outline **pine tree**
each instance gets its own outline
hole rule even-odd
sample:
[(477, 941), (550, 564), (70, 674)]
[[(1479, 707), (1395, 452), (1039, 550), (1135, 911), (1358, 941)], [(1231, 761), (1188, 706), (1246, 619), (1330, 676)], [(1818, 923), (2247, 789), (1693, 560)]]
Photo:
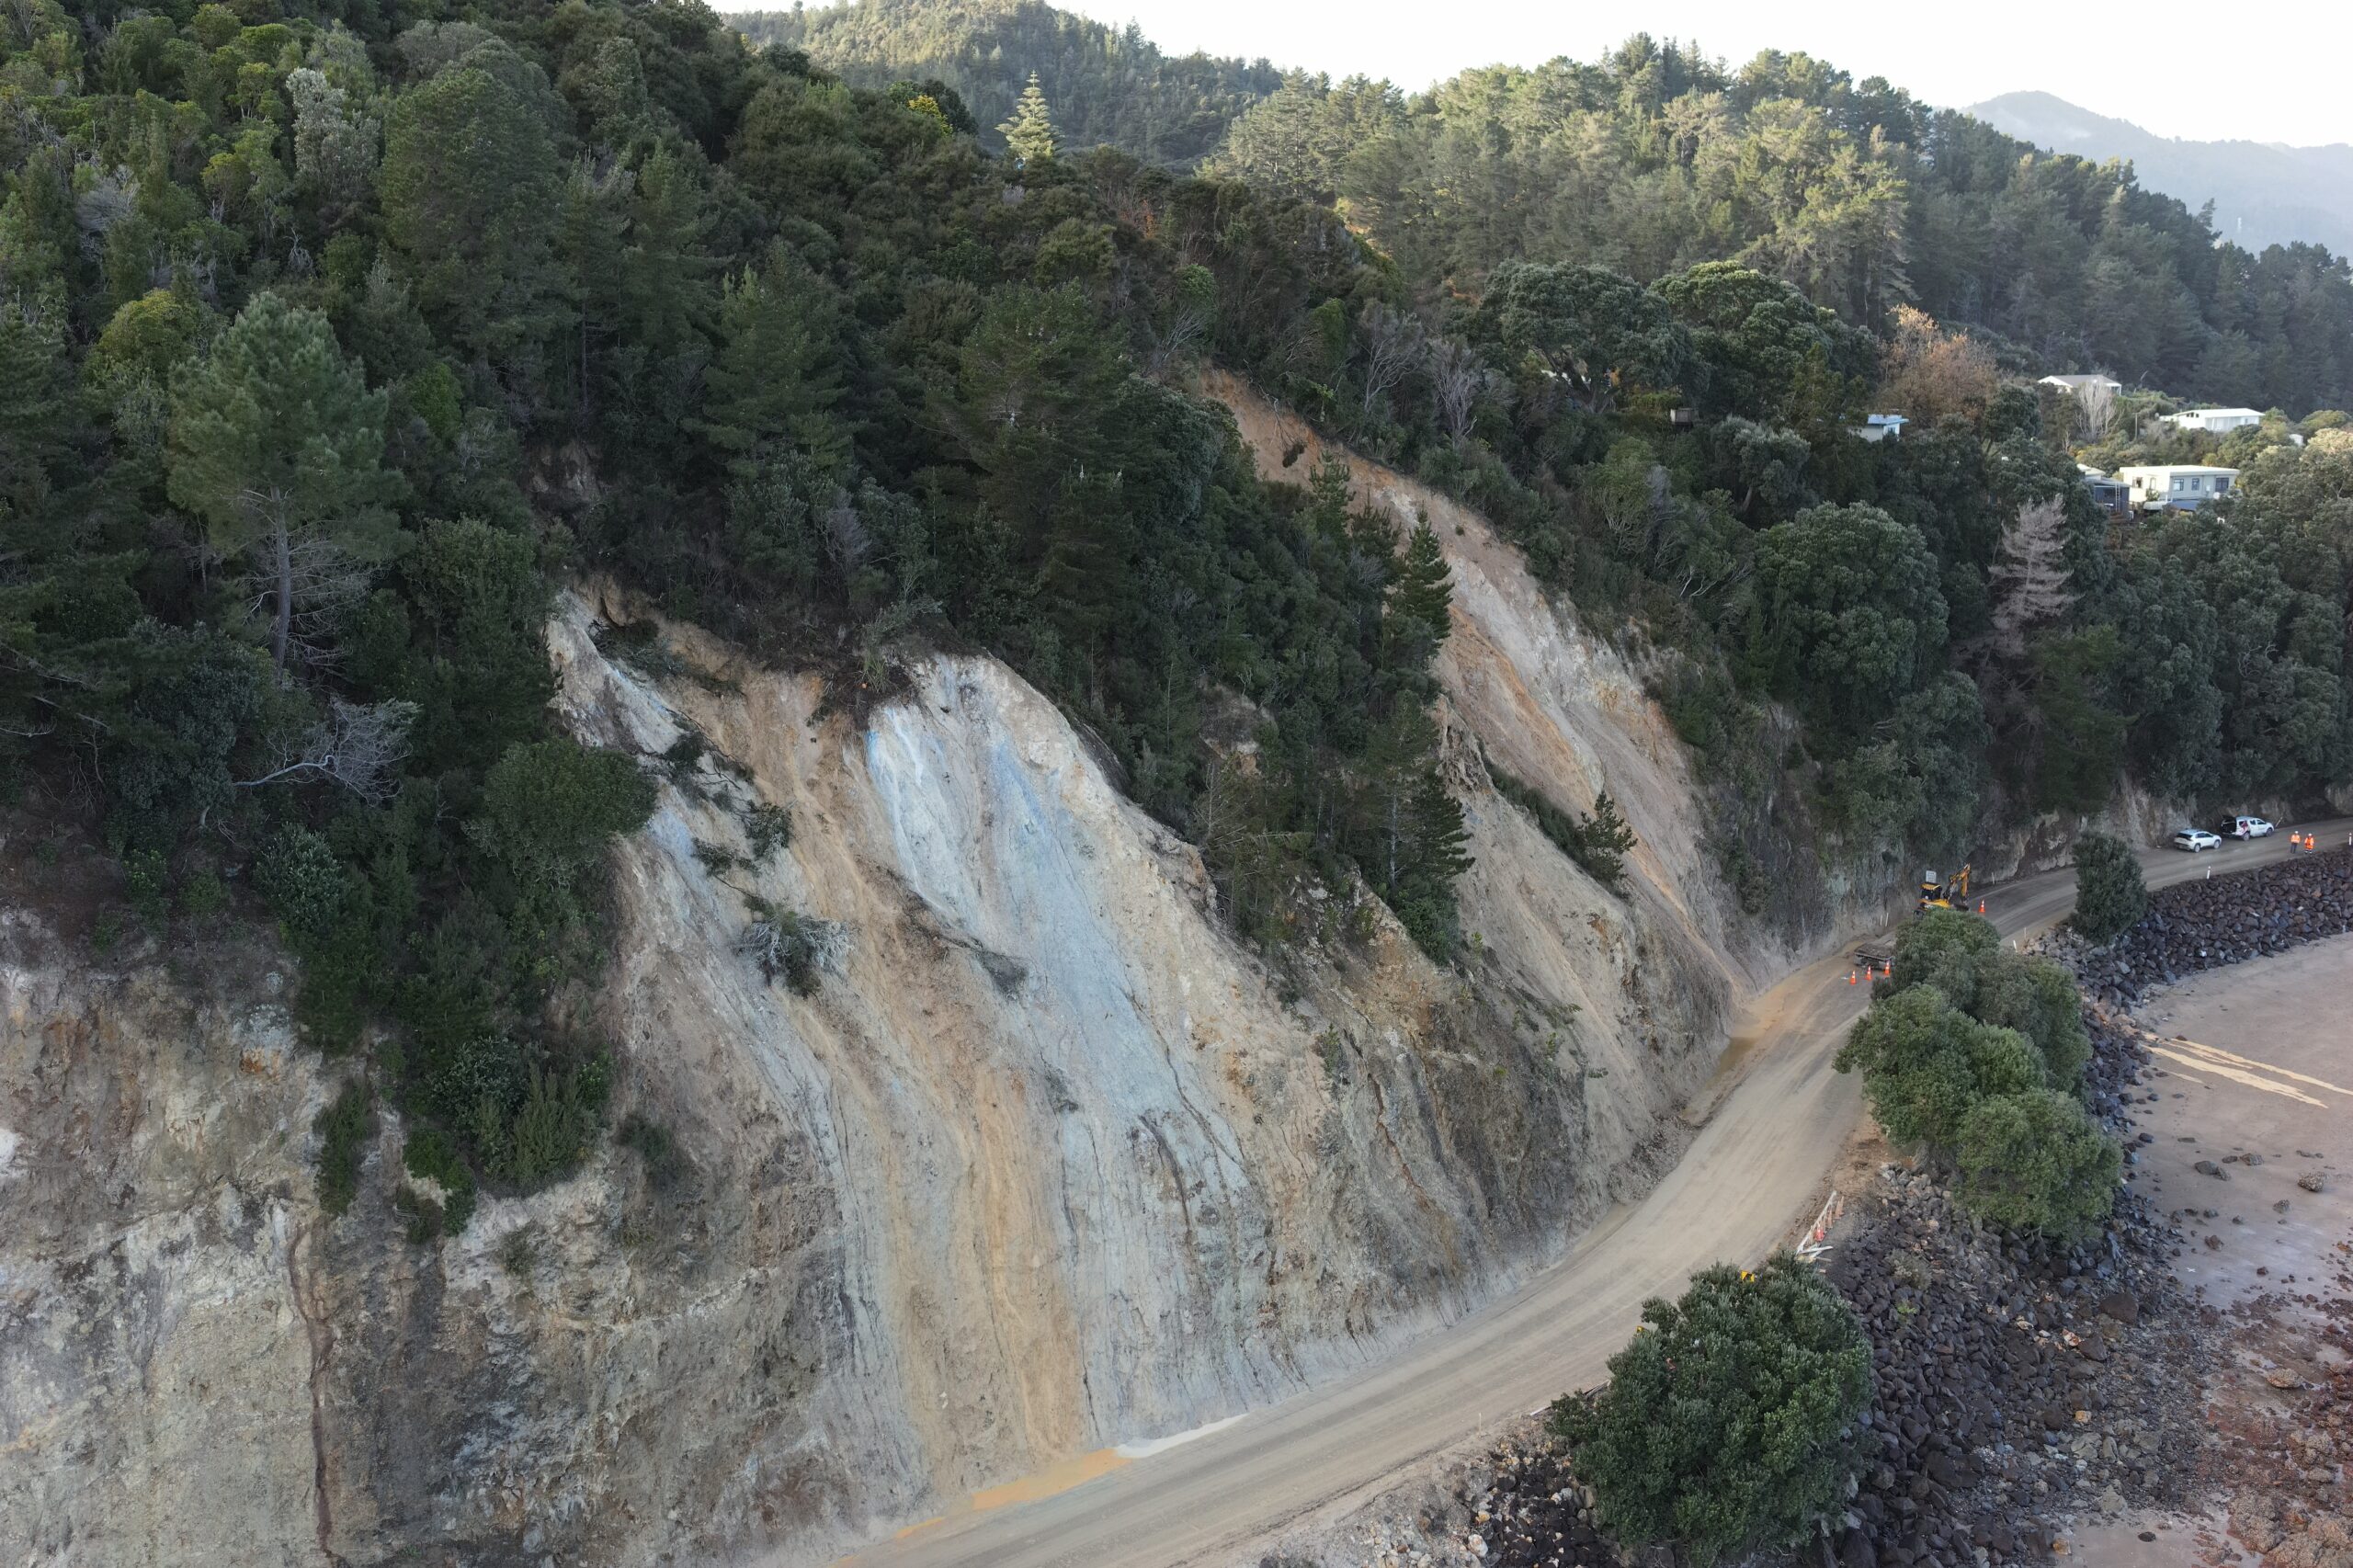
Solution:
[(1390, 594), (1388, 612), (1401, 627), (1427, 637), (1432, 651), (1449, 635), (1451, 592), (1450, 572), (1436, 532), (1424, 521), (1416, 526), (1397, 565)]
[(1587, 871), (1613, 892), (1620, 887), (1624, 872), (1624, 857), (1636, 844), (1636, 836), (1623, 820), (1607, 790), (1597, 794), (1593, 812), (1583, 816), (1577, 832), (1582, 852), (1576, 857)]
[(996, 128), (1006, 138), (1008, 150), (1020, 167), (1052, 162), (1057, 151), (1057, 138), (1038, 74), (1033, 71), (1010, 119)]
[(2055, 496), (2024, 504), (2003, 534), (2000, 557), (1988, 573), (1994, 591), (1991, 641), (1996, 654), (2014, 663), (2024, 658), (2030, 631), (2063, 619), (2076, 601), (2065, 559), (2067, 523), (2064, 503)]
[(726, 281), (720, 307), (720, 345), (708, 374), (702, 434), (726, 454), (731, 473), (745, 479), (757, 468), (759, 448), (788, 439), (823, 464), (839, 466), (848, 461), (850, 434), (835, 407), (843, 395), (837, 311), (824, 284), (779, 246), (761, 273), (748, 269)]
[(244, 566), (273, 609), (270, 640), (274, 667), (282, 672), (291, 653), (322, 653), (338, 612), (364, 595), (370, 567), (394, 555), (403, 538), (389, 506), (404, 490), (398, 472), (381, 468), (387, 393), (368, 389), (361, 369), (343, 355), (325, 317), (266, 291), (256, 296), (205, 358), (177, 377), (170, 437), (168, 492), (172, 500), (206, 521), (212, 548)]

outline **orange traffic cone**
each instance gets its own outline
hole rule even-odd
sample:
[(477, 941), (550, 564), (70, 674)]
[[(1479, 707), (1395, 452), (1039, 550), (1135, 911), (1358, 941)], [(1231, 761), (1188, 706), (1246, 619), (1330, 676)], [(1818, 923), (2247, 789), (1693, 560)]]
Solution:
[(1986, 915), (1986, 904), (1984, 900), (1981, 898), (1978, 907), (1977, 913), (1981, 915)]
[(1848, 980), (1850, 986), (1858, 983), (1858, 975), (1857, 971), (1850, 970)]

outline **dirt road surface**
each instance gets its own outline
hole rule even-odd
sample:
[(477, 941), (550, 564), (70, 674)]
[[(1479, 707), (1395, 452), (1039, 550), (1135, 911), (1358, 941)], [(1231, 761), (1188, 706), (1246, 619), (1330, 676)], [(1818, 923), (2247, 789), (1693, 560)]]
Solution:
[[(1683, 1159), (1643, 1200), (1612, 1212), (1522, 1288), (1352, 1376), (1185, 1439), (1106, 1450), (979, 1494), (846, 1561), (861, 1568), (1154, 1568), (1244, 1562), (1267, 1536), (1363, 1501), (1404, 1468), (1604, 1377), (1606, 1361), (1629, 1337), (1646, 1297), (1676, 1294), (1693, 1273), (1720, 1260), (1754, 1261), (1795, 1234), (1822, 1204), (1831, 1173), (1861, 1110), (1859, 1085), (1831, 1069), (1838, 1040), (1868, 999), (1843, 950), (1786, 978), (1748, 1005), (1713, 1083), (1694, 1103), (1712, 1109)], [(2074, 902), (2074, 871), (2061, 869), (1984, 890), (1988, 915), (2006, 936), (2031, 936), (2063, 916)], [(2236, 870), (2289, 856), (2283, 835), (2194, 856), (2158, 849), (2142, 855), (2151, 886)], [(2324, 844), (2342, 843), (2353, 822), (2313, 824)]]

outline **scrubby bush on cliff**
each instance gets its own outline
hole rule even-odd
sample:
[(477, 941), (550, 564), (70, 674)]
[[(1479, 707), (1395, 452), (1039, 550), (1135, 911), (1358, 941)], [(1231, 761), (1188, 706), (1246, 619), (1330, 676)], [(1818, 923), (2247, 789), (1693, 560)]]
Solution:
[(2131, 846), (2112, 835), (2087, 832), (2077, 838), (2075, 848), (2078, 889), (2072, 926), (2090, 941), (2105, 942), (2138, 922), (2147, 911), (2147, 894), (2142, 866)]
[(323, 937), (334, 927), (348, 894), (348, 876), (326, 838), (307, 829), (290, 825), (276, 834), (254, 864), (254, 881), (279, 917), (289, 936), (298, 941)]
[(1597, 794), (1593, 812), (1574, 817), (1527, 783), (1488, 761), (1488, 775), (1499, 793), (1529, 813), (1540, 829), (1561, 850), (1612, 892), (1624, 893), (1624, 859), (1638, 841), (1606, 789)]
[(1679, 1301), (1650, 1300), (1633, 1341), (1609, 1362), (1611, 1383), (1590, 1402), (1566, 1397), (1552, 1407), (1552, 1429), (1572, 1446), (1574, 1471), (1593, 1488), (1601, 1526), (1626, 1544), (1675, 1541), (1702, 1566), (1745, 1551), (1793, 1546), (1843, 1502), (1860, 1464), (1860, 1419), (1871, 1397), (1870, 1350), (1860, 1324), (1841, 1298), (1814, 1270), (1786, 1252), (1752, 1272), (1720, 1265), (1699, 1275)]
[(631, 759), (616, 753), (588, 750), (567, 739), (557, 738), (512, 746), (490, 771), (484, 782), (482, 812), (473, 830), (478, 842), (510, 869), (529, 894), (571, 888), (575, 878), (594, 863), (612, 836), (642, 826), (654, 807), (654, 790)]
[(377, 1124), (371, 1091), (363, 1081), (347, 1082), (335, 1097), (314, 1119), (313, 1130), (321, 1139), (318, 1165), (318, 1190), (321, 1208), (332, 1217), (347, 1212), (357, 1194), (359, 1173), (369, 1139), (374, 1135)]

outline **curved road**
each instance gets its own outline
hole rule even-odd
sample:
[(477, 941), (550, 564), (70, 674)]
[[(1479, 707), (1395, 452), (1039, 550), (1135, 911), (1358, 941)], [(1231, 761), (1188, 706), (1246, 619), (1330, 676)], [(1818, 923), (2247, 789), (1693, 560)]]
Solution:
[[(1718, 1261), (1761, 1257), (1811, 1218), (1860, 1110), (1859, 1085), (1831, 1070), (1836, 1045), (1869, 994), (1847, 982), (1847, 948), (1792, 974), (1752, 1002), (1699, 1105), (1715, 1107), (1680, 1163), (1641, 1202), (1616, 1210), (1519, 1290), (1374, 1366), (1131, 1463), (1100, 1454), (987, 1495), (847, 1560), (861, 1568), (1148, 1568), (1225, 1562), (1306, 1516), (1368, 1498), (1404, 1466), (1604, 1377), (1606, 1361), (1629, 1337), (1646, 1297), (1677, 1292), (1691, 1274)], [(2006, 937), (2040, 931), (2073, 905), (2074, 872), (2060, 869), (1984, 890), (1988, 914)], [(2289, 841), (2281, 835), (2196, 856), (2157, 849), (2141, 856), (2152, 886), (2285, 858)], [(2347, 821), (2313, 824), (2324, 846), (2347, 842)]]

